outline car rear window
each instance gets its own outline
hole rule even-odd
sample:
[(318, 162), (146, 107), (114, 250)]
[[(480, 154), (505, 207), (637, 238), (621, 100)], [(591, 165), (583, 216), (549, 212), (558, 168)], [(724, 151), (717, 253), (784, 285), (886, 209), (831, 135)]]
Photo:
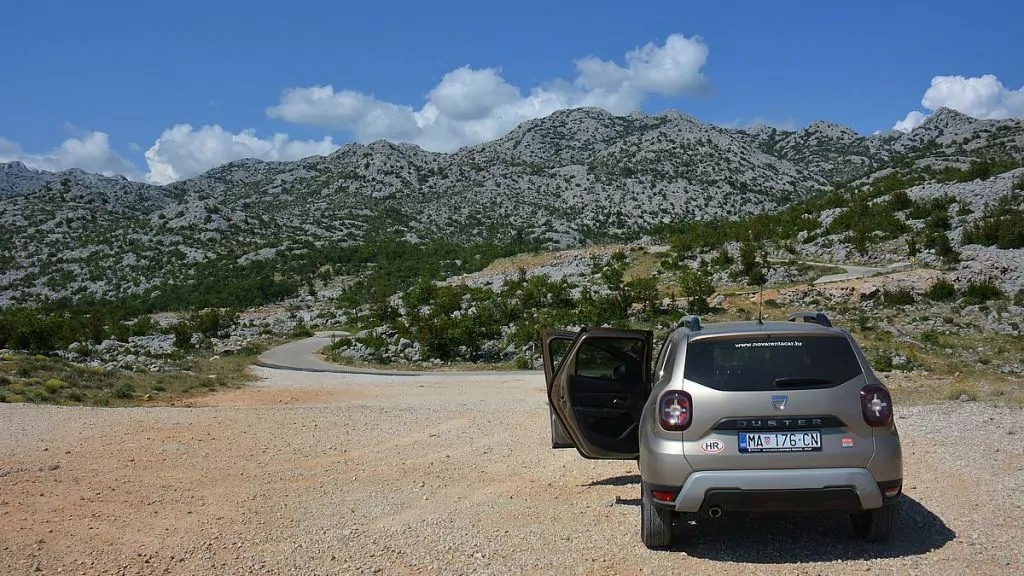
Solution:
[(687, 345), (684, 372), (684, 378), (718, 390), (727, 391), (754, 391), (811, 388), (826, 388), (840, 385), (862, 374), (862, 369), (855, 353), (848, 340), (844, 336), (816, 335), (783, 335), (777, 334), (746, 337), (705, 338), (692, 341)]

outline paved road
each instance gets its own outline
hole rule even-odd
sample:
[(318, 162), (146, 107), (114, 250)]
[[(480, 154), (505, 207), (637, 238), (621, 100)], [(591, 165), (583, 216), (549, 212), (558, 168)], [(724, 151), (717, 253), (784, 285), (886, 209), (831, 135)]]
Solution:
[[(897, 272), (910, 269), (913, 265), (908, 262), (902, 262), (896, 263), (883, 267), (874, 267), (834, 263), (807, 261), (800, 261), (801, 264), (805, 264), (826, 267), (839, 267), (845, 269), (845, 273), (827, 275), (814, 280), (815, 284), (835, 282), (864, 278), (878, 274)], [(783, 263), (789, 261), (778, 259), (772, 259), (771, 262)]]
[[(815, 280), (815, 284), (843, 281), (855, 279), (863, 278), (885, 271), (881, 268), (847, 265), (841, 265), (835, 265), (845, 269), (847, 273), (842, 273), (823, 276)], [(812, 262), (806, 262), (809, 264), (819, 264)], [(830, 264), (822, 264), (821, 265), (827, 266)]]
[[(335, 338), (352, 336), (346, 332), (321, 332), (310, 338), (288, 343), (269, 350), (261, 354), (256, 364), (263, 367), (284, 370), (306, 372), (397, 376), (421, 376), (442, 373), (455, 377), (470, 376), (470, 377), (496, 373), (492, 370), (470, 371), (439, 370), (409, 371), (352, 367), (327, 362), (315, 356), (316, 352), (332, 343), (332, 333)], [(503, 371), (500, 373), (515, 376), (534, 376), (541, 373), (537, 371)]]
[[(815, 281), (816, 284), (843, 281), (867, 277), (879, 274), (884, 274), (903, 271), (911, 269), (914, 266), (908, 262), (898, 262), (882, 268), (839, 264), (833, 265), (844, 268), (848, 271), (843, 274), (836, 274), (824, 276)], [(813, 262), (806, 262), (809, 264), (817, 264)], [(831, 264), (820, 264), (826, 266)]]
[(310, 338), (288, 343), (269, 350), (260, 355), (257, 365), (269, 368), (307, 372), (372, 374), (379, 373), (385, 373), (389, 375), (397, 374), (391, 371), (384, 372), (371, 369), (360, 369), (348, 367), (324, 361), (314, 356), (318, 351), (332, 343), (332, 335), (336, 337), (347, 337), (351, 335), (346, 332), (321, 332)]

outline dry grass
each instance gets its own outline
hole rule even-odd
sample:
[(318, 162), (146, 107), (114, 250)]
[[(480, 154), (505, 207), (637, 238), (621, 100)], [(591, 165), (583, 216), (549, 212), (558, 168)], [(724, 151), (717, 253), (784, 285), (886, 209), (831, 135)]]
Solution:
[(630, 260), (623, 277), (625, 281), (652, 276), (658, 268), (661, 261), (665, 255), (646, 251), (638, 251), (630, 254)]
[(207, 394), (218, 390), (238, 388), (255, 379), (248, 369), (256, 360), (259, 352), (282, 341), (267, 341), (258, 347), (251, 348), (240, 354), (219, 357), (195, 356), (174, 361), (174, 371), (154, 372), (138, 372), (80, 366), (61, 359), (17, 353), (5, 355), (0, 361), (0, 402), (24, 402), (65, 405), (119, 406), (172, 404), (177, 400)]

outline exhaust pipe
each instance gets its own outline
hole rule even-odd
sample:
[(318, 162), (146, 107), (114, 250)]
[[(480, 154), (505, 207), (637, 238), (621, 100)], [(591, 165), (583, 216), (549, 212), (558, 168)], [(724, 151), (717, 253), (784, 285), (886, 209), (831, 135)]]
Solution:
[(722, 511), (721, 507), (714, 506), (709, 509), (708, 514), (710, 518), (718, 518), (722, 515)]

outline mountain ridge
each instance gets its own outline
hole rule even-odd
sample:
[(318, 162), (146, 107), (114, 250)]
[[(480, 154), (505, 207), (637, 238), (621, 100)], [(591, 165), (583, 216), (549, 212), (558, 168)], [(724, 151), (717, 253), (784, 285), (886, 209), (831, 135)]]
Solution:
[(160, 186), (72, 170), (55, 173), (34, 170), (19, 162), (0, 164), (0, 227), (8, 231), (0, 240), (0, 307), (16, 302), (88, 295), (105, 298), (143, 292), (169, 282), (186, 282), (195, 277), (197, 263), (259, 261), (269, 253), (282, 260), (315, 247), (356, 245), (378, 236), (471, 243), (528, 240), (540, 248), (553, 249), (638, 238), (651, 228), (672, 222), (738, 217), (779, 208), (889, 168), (893, 161), (966, 166), (971, 158), (996, 155), (1024, 158), (1024, 122), (976, 119), (940, 110), (909, 134), (887, 133), (863, 137), (847, 127), (818, 120), (799, 131), (757, 126), (740, 130), (707, 124), (676, 110), (618, 116), (598, 108), (573, 108), (525, 122), (501, 138), (448, 153), (431, 152), (414, 145), (380, 140), (366, 144), (348, 143), (331, 153), (290, 161), (236, 160), (216, 167), (199, 176)]

